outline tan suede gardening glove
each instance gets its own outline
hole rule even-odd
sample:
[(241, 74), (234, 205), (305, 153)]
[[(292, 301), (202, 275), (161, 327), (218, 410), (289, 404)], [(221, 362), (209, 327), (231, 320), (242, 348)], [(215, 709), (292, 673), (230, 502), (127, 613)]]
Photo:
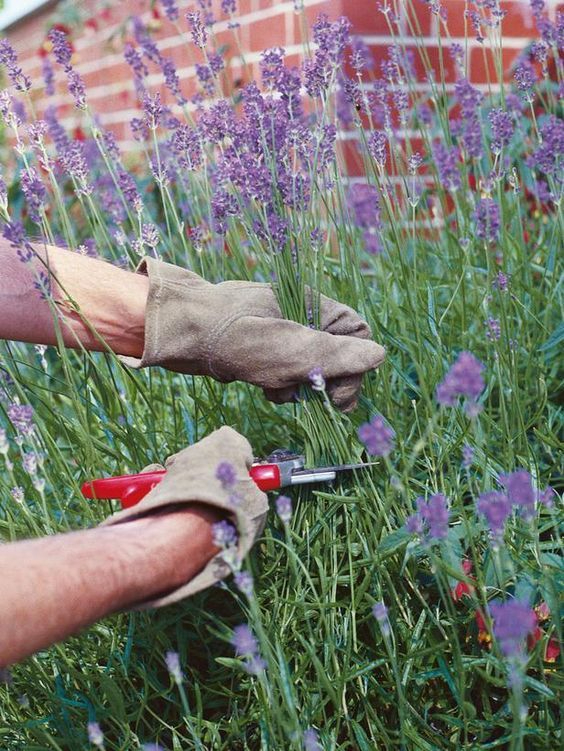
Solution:
[[(253, 458), (251, 447), (247, 440), (230, 427), (222, 427), (197, 443), (170, 457), (166, 463), (167, 472), (162, 481), (135, 506), (117, 513), (105, 520), (102, 525), (115, 525), (159, 511), (168, 506), (194, 502), (208, 504), (227, 512), (227, 517), (237, 528), (238, 538), (237, 547), (224, 551), (215, 556), (200, 573), (184, 585), (172, 592), (151, 601), (142, 603), (138, 608), (158, 607), (178, 601), (212, 585), (229, 574), (231, 569), (225, 559), (235, 555), (241, 561), (250, 550), (256, 538), (263, 530), (268, 508), (267, 495), (259, 490), (249, 473)], [(215, 474), (221, 463), (228, 463), (234, 469), (236, 481), (226, 488)]]
[(196, 375), (209, 375), (222, 382), (241, 380), (263, 387), (266, 397), (276, 402), (291, 401), (300, 384), (308, 383), (308, 375), (313, 368), (321, 368), (331, 400), (340, 410), (349, 411), (356, 406), (363, 373), (379, 366), (385, 358), (385, 349), (370, 339), (371, 333), (367, 323), (350, 308), (326, 297), (321, 297), (321, 332), (281, 318), (281, 312), (270, 284), (235, 281), (210, 284), (193, 272), (146, 257), (137, 272), (148, 275), (150, 281), (145, 321), (145, 344), (142, 359), (122, 358), (124, 362), (135, 367), (159, 365), (174, 371)]

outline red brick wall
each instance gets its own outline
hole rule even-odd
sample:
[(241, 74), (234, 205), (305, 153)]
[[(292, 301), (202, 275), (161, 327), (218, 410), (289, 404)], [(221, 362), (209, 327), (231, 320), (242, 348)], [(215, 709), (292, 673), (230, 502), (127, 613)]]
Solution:
[[(163, 54), (172, 58), (178, 69), (184, 94), (189, 97), (195, 92), (193, 63), (201, 59), (199, 51), (168, 22), (157, 1), (157, 19), (151, 11), (149, 0), (125, 0), (103, 3), (99, 0), (87, 0), (82, 4), (93, 19), (73, 39), (75, 50), (74, 64), (85, 80), (91, 109), (100, 115), (102, 124), (114, 130), (124, 147), (131, 143), (130, 119), (138, 113), (138, 105), (131, 73), (122, 56), (123, 39), (132, 37), (127, 31), (127, 18), (136, 13), (154, 28), (154, 36)], [(245, 82), (252, 77), (258, 78), (258, 63), (262, 49), (273, 46), (285, 46), (290, 64), (297, 62), (301, 49), (301, 15), (294, 10), (294, 0), (239, 0), (238, 33), (248, 67), (243, 67), (232, 57), (227, 75), (228, 85)], [(448, 16), (444, 24), (422, 0), (387, 0), (390, 4), (402, 9), (398, 27), (407, 42), (414, 33), (421, 31), (421, 42), (439, 75), (438, 32), (444, 45), (463, 39), (468, 22), (465, 17), (466, 0), (442, 0)], [(302, 0), (310, 24), (320, 12), (326, 12), (332, 19), (345, 14), (352, 21), (354, 33), (362, 36), (372, 49), (376, 60), (382, 59), (393, 40), (384, 15), (376, 10), (376, 0)], [(35, 80), (34, 97), (39, 114), (45, 106), (38, 51), (43, 43), (53, 12), (52, 8), (20, 21), (6, 32), (19, 55), (24, 69)], [(508, 0), (501, 3), (507, 15), (503, 23), (505, 58), (506, 70), (528, 41), (536, 35), (527, 0)], [(469, 27), (469, 75), (475, 84), (487, 85), (488, 52), (474, 38)], [(66, 90), (63, 73), (57, 70), (57, 94), (50, 101), (59, 106), (59, 114), (69, 126), (80, 119)], [(213, 0), (217, 43), (228, 45), (231, 57), (236, 49), (235, 36), (220, 8), (220, 0)], [(149, 84), (155, 90), (161, 90), (165, 102), (173, 99), (163, 88), (161, 74), (150, 64)], [(194, 5), (194, 0), (179, 0), (180, 26), (186, 31), (185, 12)], [(546, 4), (552, 16), (559, 4), (550, 0)], [(453, 81), (454, 69), (448, 64), (448, 77)], [(421, 89), (425, 88), (425, 79), (421, 76)]]

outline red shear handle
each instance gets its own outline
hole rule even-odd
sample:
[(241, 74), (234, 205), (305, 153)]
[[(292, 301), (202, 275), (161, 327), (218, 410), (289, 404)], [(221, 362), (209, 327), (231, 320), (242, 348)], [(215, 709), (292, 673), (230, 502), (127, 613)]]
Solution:
[(119, 499), (124, 509), (135, 505), (161, 481), (166, 473), (165, 469), (151, 472), (103, 478), (84, 483), (81, 489), (83, 494), (86, 498), (107, 499)]
[[(98, 479), (84, 483), (81, 489), (83, 494), (86, 498), (107, 499), (119, 499), (123, 508), (128, 508), (135, 505), (157, 485), (163, 478), (166, 472), (165, 470), (156, 470), (158, 471)], [(255, 481), (260, 490), (266, 492), (280, 488), (280, 474), (279, 467), (275, 464), (257, 464), (252, 466), (249, 472), (250, 477)]]

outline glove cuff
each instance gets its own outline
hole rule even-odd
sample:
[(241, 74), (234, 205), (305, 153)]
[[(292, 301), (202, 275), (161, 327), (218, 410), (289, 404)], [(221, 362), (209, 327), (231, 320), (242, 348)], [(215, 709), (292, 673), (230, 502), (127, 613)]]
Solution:
[(174, 371), (192, 374), (203, 374), (201, 344), (204, 339), (199, 308), (203, 304), (202, 296), (213, 286), (193, 272), (150, 257), (144, 257), (135, 272), (149, 277), (149, 288), (145, 313), (144, 350), (141, 358), (122, 356), (118, 357), (125, 365), (135, 368), (159, 365)]

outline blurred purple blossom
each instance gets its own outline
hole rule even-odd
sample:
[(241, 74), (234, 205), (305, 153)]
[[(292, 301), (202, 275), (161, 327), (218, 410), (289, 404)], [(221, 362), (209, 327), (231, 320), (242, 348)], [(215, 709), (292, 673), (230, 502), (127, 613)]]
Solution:
[(505, 487), (508, 497), (511, 503), (518, 508), (523, 517), (529, 519), (533, 517), (535, 510), (535, 506), (538, 496), (536, 491), (533, 486), (532, 478), (530, 473), (523, 469), (519, 469), (511, 473), (500, 475), (499, 481)]
[(162, 5), (166, 16), (169, 21), (173, 22), (178, 20), (179, 16), (179, 12), (176, 0), (161, 0)]
[(372, 614), (378, 623), (380, 627), (383, 636), (388, 637), (391, 631), (388, 613), (388, 610), (386, 606), (383, 601), (375, 603), (372, 608)]
[(409, 532), (417, 534), (427, 540), (436, 540), (446, 538), (448, 531), (448, 527), (449, 513), (447, 499), (443, 494), (433, 494), (427, 502), (423, 497), (419, 497), (416, 501), (416, 513), (408, 517), (406, 521), (406, 527)]
[(236, 13), (237, 9), (237, 0), (221, 0), (221, 9), (225, 15), (231, 15)]
[(491, 242), (496, 241), (499, 237), (501, 226), (501, 220), (499, 207), (493, 199), (489, 198), (481, 198), (478, 202), (475, 210), (473, 214), (473, 219), (475, 223), (475, 233), (477, 237), (486, 241)]
[(474, 460), (474, 449), (470, 445), (465, 443), (462, 448), (462, 468), (468, 469), (472, 464)]
[(560, 118), (550, 114), (545, 120), (540, 127), (540, 134), (539, 145), (535, 151), (527, 161), (529, 166), (548, 175), (554, 175), (559, 182), (563, 182), (562, 171), (562, 164), (561, 160), (564, 153), (564, 121)]
[(87, 733), (89, 742), (100, 749), (104, 749), (104, 735), (98, 722), (93, 721), (87, 723)]
[(378, 191), (375, 186), (362, 183), (353, 183), (350, 187), (347, 196), (347, 201), (354, 214), (355, 222), (360, 228), (381, 228), (380, 205)]
[(266, 667), (265, 661), (261, 658), (257, 641), (248, 625), (242, 624), (234, 628), (233, 634), (231, 638), (231, 643), (235, 649), (236, 656), (245, 657), (245, 668), (248, 673), (254, 675), (258, 675), (264, 671)]
[(490, 341), (496, 341), (500, 339), (501, 335), (501, 328), (499, 319), (490, 317), (485, 321), (486, 331), (486, 338)]
[(313, 728), (309, 728), (304, 731), (303, 736), (303, 751), (323, 751), (322, 747), (320, 743), (318, 732)]
[(386, 423), (381, 415), (374, 415), (370, 421), (361, 425), (357, 432), (359, 438), (365, 446), (368, 453), (373, 456), (386, 456), (394, 449), (395, 431)]
[(238, 540), (237, 531), (234, 525), (230, 522), (226, 520), (223, 520), (212, 525), (212, 536), (213, 542), (217, 547), (226, 548), (236, 545)]
[(0, 42), (0, 64), (3, 64), (7, 69), (9, 78), (17, 91), (26, 92), (31, 88), (31, 79), (26, 75), (18, 64), (17, 54), (8, 40), (5, 36)]
[(351, 52), (350, 61), (353, 68), (357, 73), (361, 73), (364, 70), (373, 71), (375, 66), (374, 59), (370, 48), (362, 38), (358, 36), (353, 36), (351, 39)]
[(234, 581), (238, 589), (249, 598), (253, 597), (254, 591), (254, 582), (253, 577), (250, 572), (246, 571), (240, 571), (235, 573), (234, 577)]
[(503, 655), (508, 658), (516, 658), (521, 661), (525, 659), (525, 640), (528, 634), (534, 630), (537, 624), (537, 617), (534, 611), (526, 602), (512, 599), (504, 602), (494, 601), (489, 604), (489, 609), (493, 622), (493, 633)]
[(12, 404), (8, 406), (7, 413), (9, 418), (17, 432), (21, 435), (26, 437), (32, 435), (35, 427), (33, 418), (34, 412), (33, 408), (29, 405)]
[(292, 516), (292, 499), (285, 495), (280, 495), (276, 500), (275, 504), (277, 513), (279, 517), (284, 524), (288, 524), (291, 520)]
[(180, 663), (179, 654), (174, 651), (167, 651), (165, 655), (165, 664), (170, 675), (177, 685), (181, 685), (183, 681), (183, 675)]
[(459, 151), (456, 146), (450, 147), (445, 146), (441, 141), (436, 141), (433, 146), (433, 155), (440, 180), (447, 189), (451, 191), (457, 191), (462, 185), (460, 172), (458, 168), (458, 163)]
[(471, 352), (463, 351), (459, 355), (436, 390), (436, 398), (439, 403), (446, 406), (454, 406), (459, 397), (465, 397), (475, 403), (486, 386), (482, 374), (484, 370), (484, 366)]
[(510, 501), (506, 494), (498, 491), (491, 491), (480, 494), (476, 505), (478, 512), (484, 516), (486, 520), (494, 542), (494, 546), (499, 546), (502, 540), (505, 528), (506, 521), (512, 510), (512, 506)]
[(49, 59), (46, 55), (42, 60), (41, 68), (43, 80), (45, 85), (45, 94), (48, 96), (54, 95), (55, 91), (55, 80), (54, 71)]
[(323, 375), (323, 371), (321, 367), (317, 366), (317, 367), (312, 368), (308, 374), (308, 378), (310, 382), (311, 388), (316, 391), (324, 391), (326, 387), (325, 379)]
[(508, 276), (503, 272), (499, 271), (495, 279), (492, 283), (493, 287), (501, 292), (507, 292), (509, 284)]

